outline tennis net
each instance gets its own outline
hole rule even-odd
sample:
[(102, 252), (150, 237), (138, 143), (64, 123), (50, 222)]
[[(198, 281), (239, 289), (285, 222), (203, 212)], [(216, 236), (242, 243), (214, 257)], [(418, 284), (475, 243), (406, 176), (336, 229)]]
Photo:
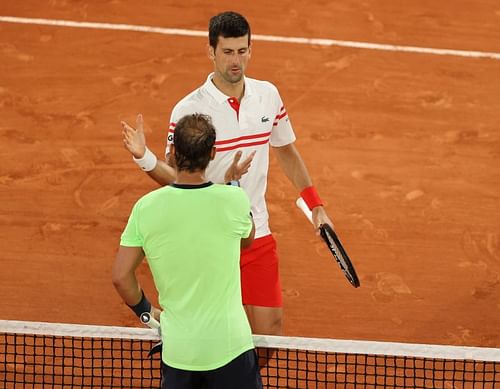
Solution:
[[(266, 336), (253, 336), (260, 355), (267, 353), (270, 360), (261, 370), (265, 388), (473, 388), (500, 388), (500, 349), (377, 342)], [(0, 388), (160, 388), (160, 358), (158, 353), (152, 358), (148, 357), (148, 352), (159, 339), (155, 329), (12, 321), (0, 320)]]

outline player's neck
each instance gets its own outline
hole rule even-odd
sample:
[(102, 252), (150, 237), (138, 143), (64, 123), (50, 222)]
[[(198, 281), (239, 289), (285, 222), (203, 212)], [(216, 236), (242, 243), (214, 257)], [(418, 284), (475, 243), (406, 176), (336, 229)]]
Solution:
[(240, 102), (243, 96), (245, 87), (244, 78), (237, 82), (233, 83), (228, 82), (219, 76), (215, 73), (212, 81), (216, 87), (218, 89), (227, 96), (232, 97), (236, 97)]
[(177, 171), (177, 175), (175, 180), (174, 183), (177, 184), (184, 185), (182, 184), (193, 185), (203, 184), (207, 182), (207, 180), (205, 176), (205, 171), (190, 172), (186, 171)]

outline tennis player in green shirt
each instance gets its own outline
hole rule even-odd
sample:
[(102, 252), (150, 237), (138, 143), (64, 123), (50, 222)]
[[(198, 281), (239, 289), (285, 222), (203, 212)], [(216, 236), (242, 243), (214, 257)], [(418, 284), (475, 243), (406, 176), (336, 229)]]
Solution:
[[(135, 205), (122, 235), (119, 249), (113, 269), (113, 283), (123, 300), (138, 316), (147, 311), (160, 318), (163, 347), (162, 356), (162, 388), (186, 389), (203, 388), (232, 389), (263, 388), (249, 324), (242, 303), (240, 283), (240, 248), (251, 244), (254, 234), (254, 225), (251, 217), (249, 200), (243, 190), (237, 186), (214, 184), (205, 179), (205, 169), (215, 155), (215, 130), (209, 117), (201, 114), (192, 114), (184, 117), (176, 124), (175, 144), (170, 145), (170, 161), (176, 169), (177, 177), (174, 183), (145, 195)], [(158, 294), (161, 311), (151, 305), (142, 291), (135, 274), (136, 269), (146, 255)]]

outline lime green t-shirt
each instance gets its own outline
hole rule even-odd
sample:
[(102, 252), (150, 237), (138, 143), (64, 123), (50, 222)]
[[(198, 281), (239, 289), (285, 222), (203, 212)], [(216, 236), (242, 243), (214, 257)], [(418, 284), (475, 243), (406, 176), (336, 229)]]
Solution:
[(136, 203), (121, 238), (121, 246), (143, 247), (159, 296), (159, 303), (163, 311), (161, 315), (161, 329), (163, 345), (163, 362), (172, 367), (185, 370), (210, 370), (223, 366), (242, 353), (254, 347), (249, 324), (242, 303), (240, 281), (240, 240), (249, 236), (252, 227), (248, 197), (242, 189), (232, 186), (208, 183), (196, 186), (176, 185), (164, 187), (147, 194)]

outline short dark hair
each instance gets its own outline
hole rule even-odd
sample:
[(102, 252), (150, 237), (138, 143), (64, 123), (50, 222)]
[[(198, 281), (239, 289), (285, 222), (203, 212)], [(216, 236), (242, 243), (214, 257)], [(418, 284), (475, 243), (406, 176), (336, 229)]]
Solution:
[(250, 45), (251, 32), (249, 23), (241, 14), (231, 11), (227, 11), (214, 16), (210, 19), (209, 26), (209, 44), (215, 49), (217, 45), (219, 36), (226, 38), (236, 38), (244, 36), (248, 34), (248, 44)]
[(186, 115), (177, 122), (174, 135), (175, 157), (176, 168), (180, 171), (185, 171), (194, 172), (206, 169), (211, 159), (211, 151), (215, 144), (216, 132), (211, 120), (210, 116), (197, 113)]

